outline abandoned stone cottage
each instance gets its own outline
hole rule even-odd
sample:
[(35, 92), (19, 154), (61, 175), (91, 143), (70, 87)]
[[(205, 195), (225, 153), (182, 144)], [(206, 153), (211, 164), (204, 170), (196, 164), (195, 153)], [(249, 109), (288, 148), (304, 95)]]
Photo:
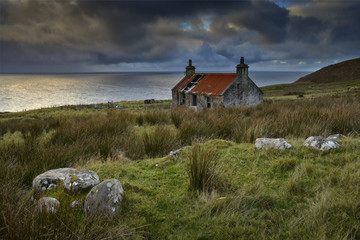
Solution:
[(195, 73), (195, 66), (191, 66), (193, 61), (189, 60), (189, 64), (186, 68), (186, 75), (172, 90), (172, 105), (175, 106), (183, 105), (199, 109), (224, 106), (225, 107), (236, 107), (251, 106), (259, 104), (263, 102), (263, 93), (251, 79), (248, 75), (248, 65), (244, 63), (244, 59), (242, 56), (239, 63), (236, 68), (237, 69), (236, 73)]

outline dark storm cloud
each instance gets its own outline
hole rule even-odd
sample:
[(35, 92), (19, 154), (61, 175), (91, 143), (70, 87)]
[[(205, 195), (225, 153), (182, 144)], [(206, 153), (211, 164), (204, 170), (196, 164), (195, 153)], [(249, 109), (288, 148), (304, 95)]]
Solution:
[(317, 47), (319, 51), (305, 51), (302, 56), (306, 58), (307, 56), (314, 57), (314, 52), (321, 54), (320, 56), (338, 58), (336, 57), (345, 58), (357, 57), (360, 53), (359, 49), (357, 46), (360, 41), (360, 17), (359, 13), (360, 9), (360, 1), (319, 1), (311, 0), (306, 5), (293, 8), (293, 14), (297, 16), (292, 18), (292, 25), (290, 28), (290, 33), (293, 40), (297, 40), (296, 36), (299, 36), (298, 41), (303, 41), (308, 42), (309, 49), (312, 48)]
[(288, 39), (296, 41), (302, 41), (314, 43), (318, 42), (322, 40), (322, 33), (327, 30), (328, 26), (328, 24), (320, 19), (319, 19), (315, 17), (306, 17), (294, 16), (290, 18), (290, 20), (288, 28)]
[(263, 37), (263, 41), (272, 43), (276, 43), (284, 41), (286, 36), (286, 26), (288, 22), (288, 10), (281, 8), (277, 5), (273, 3), (269, 2), (261, 1), (256, 1), (253, 5), (242, 14), (240, 14), (234, 17), (234, 24), (238, 26), (243, 26), (250, 30), (254, 30), (258, 32)]
[(244, 55), (249, 63), (266, 62), (300, 64), (334, 58), (360, 54), (355, 45), (360, 41), (360, 2), (354, 1), (266, 1), (262, 0), (236, 1), (152, 1), (66, 0), (62, 1), (22, 0), (1, 0), (0, 5), (0, 41), (2, 70), (21, 68), (30, 63), (36, 70), (59, 64), (65, 69), (67, 64), (71, 68), (78, 64), (92, 66), (115, 66), (124, 63), (150, 63), (168, 65), (178, 63), (177, 59), (195, 58), (198, 63), (210, 66), (218, 64), (220, 66), (238, 61), (239, 56)]

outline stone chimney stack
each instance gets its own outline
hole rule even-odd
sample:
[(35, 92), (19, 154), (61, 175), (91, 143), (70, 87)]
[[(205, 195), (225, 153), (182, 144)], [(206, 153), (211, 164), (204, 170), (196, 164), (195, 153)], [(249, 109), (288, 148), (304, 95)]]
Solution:
[(186, 68), (186, 76), (190, 76), (194, 74), (195, 74), (195, 68), (196, 67), (192, 66), (192, 61), (193, 60), (189, 59), (189, 64)]
[(244, 57), (241, 57), (240, 61), (240, 65), (239, 63), (236, 68), (237, 68), (237, 77), (240, 77), (241, 79), (246, 81), (248, 77), (248, 70), (249, 66), (248, 65), (244, 63)]

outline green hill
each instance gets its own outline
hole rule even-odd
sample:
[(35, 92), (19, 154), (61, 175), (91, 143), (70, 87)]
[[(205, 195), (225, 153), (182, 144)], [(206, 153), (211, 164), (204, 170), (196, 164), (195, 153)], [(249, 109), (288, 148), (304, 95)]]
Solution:
[(264, 94), (265, 99), (275, 100), (294, 99), (301, 97), (302, 98), (312, 98), (327, 95), (331, 95), (354, 94), (360, 90), (360, 58), (349, 60), (343, 62), (325, 67), (317, 71), (300, 78), (292, 84), (280, 84), (261, 87)]
[(300, 78), (295, 83), (305, 82), (322, 83), (330, 83), (337, 82), (352, 81), (360, 79), (360, 58), (355, 58), (357, 59), (352, 59), (335, 64), (327, 66), (317, 71)]

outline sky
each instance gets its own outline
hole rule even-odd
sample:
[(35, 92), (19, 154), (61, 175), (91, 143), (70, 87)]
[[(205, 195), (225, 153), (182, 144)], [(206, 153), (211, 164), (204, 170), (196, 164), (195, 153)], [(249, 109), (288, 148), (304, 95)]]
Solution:
[(245, 63), (249, 64), (251, 71), (313, 71), (325, 66), (360, 56), (360, 0), (299, 0), (285, 1), (245, 0), (217, 1), (199, 0), (195, 1), (185, 0), (126, 0), (0, 0), (0, 73), (53, 72), (87, 72), (156, 71), (184, 71), (189, 59), (192, 59), (197, 71), (234, 72), (241, 56), (245, 56)]

